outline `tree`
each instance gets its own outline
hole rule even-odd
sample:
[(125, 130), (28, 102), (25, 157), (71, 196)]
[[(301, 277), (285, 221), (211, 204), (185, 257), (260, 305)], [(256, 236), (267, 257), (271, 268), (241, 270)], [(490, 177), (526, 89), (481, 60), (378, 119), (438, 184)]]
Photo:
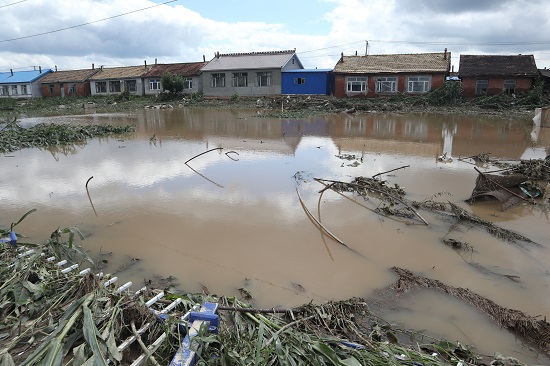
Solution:
[(183, 77), (180, 75), (175, 75), (168, 72), (163, 74), (161, 79), (161, 83), (163, 90), (175, 94), (179, 93), (183, 91), (184, 83)]

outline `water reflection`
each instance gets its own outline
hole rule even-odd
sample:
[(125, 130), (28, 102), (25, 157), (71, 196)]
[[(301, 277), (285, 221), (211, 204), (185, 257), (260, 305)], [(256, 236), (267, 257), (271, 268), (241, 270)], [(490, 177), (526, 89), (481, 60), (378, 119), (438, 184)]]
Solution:
[[(124, 114), (91, 114), (78, 116), (23, 119), (25, 126), (41, 122), (136, 124), (136, 133), (122, 138), (94, 139), (72, 147), (21, 150), (0, 159), (0, 168), (9, 174), (0, 175), (0, 222), (5, 226), (33, 207), (39, 209), (17, 227), (32, 241), (44, 240), (56, 227), (77, 226), (86, 234), (85, 248), (94, 256), (101, 250), (112, 252), (107, 270), (119, 272), (129, 257), (142, 259), (118, 274), (119, 278), (138, 282), (155, 274), (176, 276), (185, 291), (201, 291), (204, 284), (213, 293), (237, 295), (239, 287), (250, 289), (258, 306), (288, 305), (370, 295), (374, 289), (386, 287), (396, 279), (388, 269), (393, 266), (406, 268), (458, 287), (467, 287), (507, 307), (521, 309), (531, 314), (550, 314), (547, 238), (548, 217), (535, 207), (521, 206), (507, 212), (496, 212), (488, 206), (475, 207), (483, 217), (525, 234), (545, 247), (523, 250), (470, 227), (456, 227), (435, 215), (426, 214), (430, 227), (408, 226), (380, 217), (328, 190), (319, 201), (320, 185), (312, 179), (316, 177), (348, 181), (357, 175), (369, 176), (405, 165), (411, 166), (384, 177), (391, 183), (406, 187), (408, 199), (423, 200), (437, 193), (469, 210), (473, 209), (462, 202), (471, 194), (477, 174), (470, 165), (456, 160), (450, 164), (439, 164), (435, 158), (445, 152), (457, 157), (489, 152), (496, 158), (545, 157), (550, 140), (546, 130), (539, 130), (536, 142), (531, 139), (532, 121), (432, 115), (353, 115), (339, 114), (301, 119), (265, 119), (252, 110), (175, 109), (171, 110), (141, 110)], [(521, 277), (521, 285), (477, 270), (451, 249), (441, 244), (441, 237), (453, 237), (474, 244), (476, 251), (470, 260), (495, 272)], [(354, 251), (321, 236), (306, 216), (296, 196), (296, 186), (309, 210)], [(337, 157), (343, 153), (364, 157), (357, 165)], [(93, 175), (88, 187), (96, 213), (91, 207), (84, 184)], [(191, 158), (216, 147), (224, 148), (203, 155), (185, 164)], [(238, 152), (238, 162), (224, 154), (229, 151)], [(497, 337), (488, 347), (500, 350)]]

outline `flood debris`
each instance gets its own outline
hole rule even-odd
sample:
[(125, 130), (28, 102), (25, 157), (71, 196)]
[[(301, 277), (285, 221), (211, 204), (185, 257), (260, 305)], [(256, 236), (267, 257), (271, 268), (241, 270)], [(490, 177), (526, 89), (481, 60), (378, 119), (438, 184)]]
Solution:
[(339, 193), (350, 192), (363, 197), (366, 200), (374, 198), (380, 201), (375, 210), (376, 212), (385, 216), (393, 216), (402, 217), (410, 219), (417, 218), (423, 225), (430, 225), (413, 207), (411, 203), (404, 199), (405, 193), (404, 189), (397, 184), (392, 187), (387, 184), (387, 181), (373, 178), (358, 176), (351, 182), (345, 182), (319, 178), (314, 179), (322, 184), (329, 185), (325, 189), (329, 188)]
[[(133, 292), (127, 284), (117, 287), (115, 277), (90, 270), (78, 272), (69, 267), (62, 269), (57, 261), (68, 257), (62, 253), (71, 252), (76, 255), (71, 263), (78, 263), (87, 255), (66, 236), (70, 231), (56, 230), (44, 244), (19, 243), (23, 249), (32, 247), (35, 251), (22, 257), (17, 249), (7, 245), (0, 246), (0, 316), (0, 361), (2, 365), (65, 365), (102, 364), (123, 365), (132, 363), (138, 356), (150, 364), (168, 364), (181, 342), (188, 326), (181, 320), (189, 311), (205, 301), (219, 303), (219, 334), (199, 333), (196, 339), (204, 345), (197, 351), (198, 363), (206, 365), (292, 364), (361, 365), (414, 364), (435, 365), (477, 364), (481, 357), (463, 345), (426, 336), (421, 338), (415, 333), (414, 342), (404, 340), (414, 332), (395, 328), (371, 312), (365, 300), (359, 298), (316, 304), (311, 303), (288, 309), (259, 309), (234, 297), (183, 293), (172, 287), (163, 289), (146, 287)], [(239, 291), (252, 298), (250, 292), (242, 287)], [(301, 284), (293, 284), (297, 290), (302, 290)], [(9, 228), (17, 226), (25, 216)]]
[(539, 247), (542, 245), (533, 241), (527, 237), (521, 234), (501, 227), (489, 221), (485, 220), (470, 213), (456, 204), (449, 201), (446, 202), (436, 201), (431, 198), (421, 201), (414, 201), (413, 203), (414, 207), (420, 208), (454, 218), (461, 222), (477, 225), (483, 228), (494, 237), (515, 244), (522, 246), (525, 243)]
[(475, 186), (470, 197), (465, 202), (472, 203), (481, 198), (492, 197), (496, 199), (502, 203), (502, 210), (504, 211), (524, 201), (535, 205), (533, 198), (540, 195), (540, 190), (537, 195), (536, 190), (529, 190), (526, 184), (530, 178), (522, 174), (515, 173), (504, 175), (489, 174), (481, 172), (476, 168), (474, 168), (478, 173)]
[(467, 289), (450, 286), (438, 281), (417, 275), (408, 270), (397, 267), (391, 267), (392, 271), (396, 273), (399, 277), (398, 281), (392, 287), (400, 292), (405, 292), (409, 291), (414, 287), (419, 287), (432, 289), (443, 292), (462, 300), (483, 312), (498, 324), (513, 333), (522, 337), (535, 345), (548, 356), (550, 353), (550, 324), (546, 321), (533, 316), (530, 316), (518, 310), (503, 307), (490, 300)]
[(87, 140), (91, 138), (103, 136), (127, 134), (135, 131), (135, 127), (130, 125), (121, 126), (105, 125), (82, 125), (60, 124), (49, 124), (41, 123), (28, 128), (23, 128), (18, 124), (16, 118), (6, 124), (0, 131), (0, 153), (4, 154), (25, 148), (58, 146), (69, 145)]

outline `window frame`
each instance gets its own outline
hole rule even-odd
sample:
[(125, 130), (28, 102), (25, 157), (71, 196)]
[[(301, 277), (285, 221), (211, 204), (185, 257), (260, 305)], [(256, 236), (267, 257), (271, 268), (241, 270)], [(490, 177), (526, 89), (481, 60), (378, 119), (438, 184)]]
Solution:
[(477, 79), (476, 81), (475, 94), (478, 95), (487, 95), (488, 93), (488, 88), (489, 80), (487, 79)]
[[(428, 75), (412, 75), (407, 77), (407, 93), (416, 94), (423, 94), (429, 92), (431, 89), (432, 77)], [(417, 90), (417, 86), (421, 86), (421, 90)]]
[(515, 94), (516, 86), (516, 79), (505, 79), (503, 83), (503, 89), (506, 94)]
[(306, 79), (302, 77), (300, 78), (294, 78), (294, 84), (298, 85), (302, 85), (306, 83)]
[(70, 83), (69, 89), (68, 91), (69, 95), (76, 95), (77, 87), (76, 88), (76, 83), (72, 83), (71, 85)]
[(124, 82), (125, 90), (131, 93), (133, 92), (133, 93), (137, 92), (137, 83), (135, 79), (130, 79), (132, 80), (127, 80)]
[(221, 88), (225, 87), (225, 73), (212, 73), (211, 76), (210, 84), (212, 88)]
[(24, 95), (28, 95), (28, 89), (26, 84), (22, 84), (24, 85), (21, 85), (21, 94)]
[(107, 93), (107, 85), (106, 81), (96, 81), (95, 84), (95, 90), (96, 94)]
[[(346, 79), (346, 92), (349, 93), (367, 93), (368, 91), (368, 77), (366, 76), (347, 76)], [(357, 91), (357, 86), (359, 86), (358, 90)]]
[(55, 91), (55, 85), (53, 84), (49, 84), (48, 87), (50, 95), (54, 95)]
[(113, 80), (109, 81), (109, 92), (112, 93), (120, 93), (121, 91), (121, 84), (120, 80)]
[[(380, 77), (376, 77), (376, 85), (375, 89), (376, 93), (380, 94), (384, 94), (397, 93), (398, 85), (398, 77), (396, 76), (378, 76)], [(383, 88), (383, 86), (387, 86), (386, 82), (387, 83), (391, 83), (389, 85), (389, 89), (388, 91), (386, 87)]]
[(256, 86), (259, 87), (271, 87), (273, 84), (273, 76), (271, 71), (263, 71), (259, 72), (256, 72)]
[(161, 80), (159, 79), (150, 79), (149, 82), (149, 89), (153, 91), (160, 91), (161, 89)]
[(6, 85), (5, 85), (1, 87), (1, 95), (6, 96), (10, 95), (9, 94), (9, 87)]
[(232, 87), (247, 87), (248, 85), (248, 73), (246, 72), (237, 72), (232, 74)]
[(193, 87), (193, 78), (191, 77), (187, 77), (183, 79), (183, 89), (186, 90), (191, 90)]

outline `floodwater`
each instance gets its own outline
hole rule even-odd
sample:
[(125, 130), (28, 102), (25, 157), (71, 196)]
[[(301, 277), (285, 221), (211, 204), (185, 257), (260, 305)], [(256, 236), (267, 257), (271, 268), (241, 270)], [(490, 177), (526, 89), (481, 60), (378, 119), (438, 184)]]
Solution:
[[(177, 109), (169, 110), (144, 110), (123, 114), (103, 114), (21, 119), (23, 127), (42, 122), (136, 124), (137, 132), (123, 138), (100, 138), (70, 147), (45, 149), (25, 149), (0, 157), (0, 224), (5, 227), (29, 210), (38, 209), (16, 227), (28, 242), (43, 242), (54, 229), (77, 226), (86, 238), (78, 243), (96, 259), (104, 259), (104, 271), (117, 274), (121, 281), (134, 281), (133, 290), (142, 286), (144, 279), (175, 277), (181, 291), (240, 296), (240, 288), (251, 292), (256, 307), (293, 306), (308, 303), (368, 296), (398, 280), (390, 268), (395, 265), (455, 287), (465, 287), (506, 307), (550, 318), (550, 251), (548, 203), (533, 206), (523, 203), (503, 213), (498, 203), (465, 204), (478, 177), (473, 165), (458, 159), (489, 151), (494, 159), (544, 158), (550, 151), (550, 129), (533, 130), (532, 120), (417, 114), (401, 115), (385, 114), (348, 115), (340, 114), (302, 119), (263, 119), (253, 110)], [(383, 316), (406, 327), (476, 347), (480, 352), (490, 354), (496, 351), (534, 363), (549, 362), (470, 306), (458, 300), (427, 290), (411, 292), (383, 310)], [(481, 228), (457, 224), (451, 219), (420, 211), (429, 226), (387, 218), (373, 213), (378, 203), (375, 199), (353, 201), (330, 190), (319, 193), (324, 187), (313, 178), (348, 181), (357, 176), (370, 176), (404, 166), (409, 166), (384, 175), (389, 184), (404, 187), (410, 200), (438, 199), (451, 201), (481, 217), (523, 234), (541, 245), (516, 245), (494, 238)], [(457, 252), (442, 243), (441, 238), (451, 238), (472, 244), (473, 252)], [(343, 245), (322, 234), (300, 204), (299, 195), (306, 207)], [(455, 159), (450, 163), (439, 162), (437, 157), (445, 153)], [(341, 159), (344, 154), (355, 155), (356, 159)], [(517, 275), (517, 282), (505, 277)]]

